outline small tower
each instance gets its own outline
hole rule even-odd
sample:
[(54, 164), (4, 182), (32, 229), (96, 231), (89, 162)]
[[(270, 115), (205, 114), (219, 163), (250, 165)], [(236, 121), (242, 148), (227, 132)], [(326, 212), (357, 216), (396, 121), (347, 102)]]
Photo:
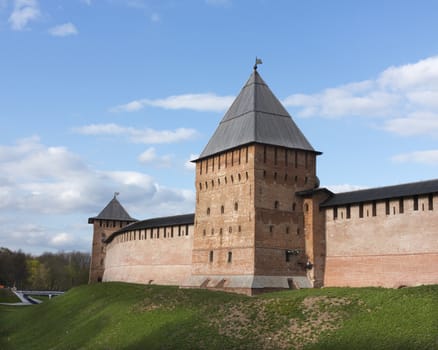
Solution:
[(252, 294), (266, 290), (305, 286), (310, 288), (312, 283), (307, 275), (306, 266), (307, 261), (304, 232), (304, 204), (299, 192), (310, 190), (318, 186), (316, 171), (316, 157), (320, 152), (315, 151), (282, 105), (259, 75), (256, 64), (253, 72), (222, 120), (205, 148), (196, 161), (196, 217), (193, 247), (191, 286), (197, 286), (233, 290), (237, 292)]
[(111, 234), (129, 224), (138, 221), (131, 217), (116, 198), (119, 193), (115, 193), (114, 197), (100, 213), (98, 216), (89, 218), (88, 223), (93, 225), (93, 238), (89, 278), (89, 283), (101, 282), (104, 274), (105, 248), (104, 240)]

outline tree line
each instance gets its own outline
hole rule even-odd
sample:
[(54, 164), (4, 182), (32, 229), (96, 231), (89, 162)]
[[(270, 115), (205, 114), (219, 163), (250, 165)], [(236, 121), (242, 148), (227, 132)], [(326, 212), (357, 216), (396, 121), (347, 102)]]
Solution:
[(46, 290), (59, 290), (64, 291), (78, 285), (88, 283), (90, 258), (90, 254), (76, 251), (52, 253), (46, 252), (39, 256), (33, 256), (25, 253), (20, 250), (16, 251), (12, 251), (7, 248), (0, 247), (0, 285), (8, 287), (16, 287), (17, 289)]

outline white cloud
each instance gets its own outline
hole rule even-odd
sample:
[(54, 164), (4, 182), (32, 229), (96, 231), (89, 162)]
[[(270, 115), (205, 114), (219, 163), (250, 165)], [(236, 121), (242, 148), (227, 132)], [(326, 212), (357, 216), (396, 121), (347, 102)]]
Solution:
[(196, 164), (192, 162), (194, 160), (199, 158), (199, 155), (194, 154), (190, 154), (189, 159), (186, 161), (184, 165), (187, 170), (191, 170), (191, 171), (195, 170), (196, 166)]
[(13, 30), (25, 30), (29, 22), (34, 21), (40, 18), (41, 14), (37, 0), (14, 0), (14, 8), (8, 20)]
[(60, 233), (51, 238), (50, 242), (53, 246), (60, 247), (64, 247), (70, 245), (74, 240), (74, 236), (70, 235), (72, 234), (64, 233)]
[(399, 163), (416, 163), (430, 165), (438, 165), (438, 149), (436, 150), (432, 150), (418, 151), (407, 153), (400, 154), (392, 157), (392, 161)]
[(78, 133), (86, 135), (119, 135), (127, 137), (132, 142), (137, 143), (152, 144), (173, 143), (193, 139), (197, 134), (196, 130), (187, 128), (180, 128), (173, 130), (156, 130), (148, 128), (142, 129), (138, 129), (131, 127), (125, 127), (114, 124), (93, 124), (73, 129)]
[(79, 34), (78, 33), (77, 29), (71, 22), (53, 27), (49, 29), (49, 33), (53, 36), (62, 37)]
[(415, 112), (410, 114), (406, 117), (402, 118), (397, 118), (391, 119), (385, 122), (383, 128), (389, 131), (397, 134), (406, 136), (421, 135), (425, 135), (438, 136), (438, 109), (436, 113), (432, 112)]
[(382, 87), (395, 90), (407, 91), (418, 88), (422, 90), (427, 89), (437, 90), (438, 74), (438, 56), (434, 56), (419, 61), (415, 63), (396, 67), (390, 67), (383, 72), (381, 74), (377, 81)]
[(139, 161), (144, 164), (152, 164), (159, 167), (169, 167), (171, 164), (171, 160), (172, 156), (170, 155), (158, 156), (156, 153), (155, 148), (151, 147), (150, 147), (140, 154), (138, 158)]
[[(179, 213), (193, 212), (195, 195), (193, 190), (167, 188), (161, 185), (150, 175), (134, 171), (103, 171), (91, 168), (84, 160), (64, 147), (50, 147), (43, 144), (37, 136), (18, 141), (12, 145), (0, 145), (0, 223), (0, 241), (14, 249), (22, 248), (28, 251), (40, 251), (58, 249), (89, 249), (90, 229), (86, 224), (86, 218), (97, 215), (109, 201), (115, 191), (121, 193), (120, 200), (131, 215), (140, 219), (157, 216), (173, 215)], [(75, 217), (76, 226), (71, 224), (71, 216)], [(76, 227), (78, 222), (84, 222), (84, 226)]]
[(157, 157), (156, 155), (155, 148), (151, 147), (146, 150), (141, 154), (140, 153), (139, 160), (140, 162), (145, 163), (153, 162), (156, 158)]
[(170, 96), (163, 99), (145, 99), (135, 100), (128, 103), (111, 108), (110, 111), (115, 112), (130, 112), (137, 111), (147, 106), (160, 107), (160, 108), (176, 110), (181, 109), (188, 109), (198, 111), (212, 111), (217, 112), (226, 110), (234, 100), (235, 96), (221, 96), (211, 93), (205, 93), (201, 94), (187, 94)]
[(375, 121), (380, 127), (388, 131), (402, 135), (438, 135), (438, 55), (417, 62), (396, 67), (390, 67), (382, 72), (376, 79), (358, 82), (327, 89), (318, 93), (309, 95), (303, 94), (294, 94), (284, 99), (284, 104), (295, 109), (294, 114), (300, 117), (319, 117), (334, 118), (365, 117), (380, 118)]
[(0, 146), (0, 167), (2, 171), (0, 178), (0, 207), (4, 210), (29, 210), (40, 213), (69, 213), (73, 211), (88, 212), (94, 208), (97, 202), (101, 206), (108, 194), (117, 191), (123, 193), (126, 199), (135, 201), (156, 195), (161, 188), (152, 177), (143, 173), (128, 171), (102, 171), (91, 169), (83, 160), (63, 147), (45, 147), (36, 137), (18, 141), (14, 146)]

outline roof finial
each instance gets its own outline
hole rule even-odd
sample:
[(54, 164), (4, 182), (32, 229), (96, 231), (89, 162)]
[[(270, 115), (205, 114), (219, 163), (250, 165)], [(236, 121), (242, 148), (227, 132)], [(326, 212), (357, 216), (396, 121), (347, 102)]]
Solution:
[(263, 64), (262, 59), (256, 57), (255, 61), (254, 70), (257, 70), (257, 66), (258, 64), (262, 64), (262, 62)]
[(115, 200), (117, 196), (121, 194), (118, 192), (114, 192), (114, 198)]

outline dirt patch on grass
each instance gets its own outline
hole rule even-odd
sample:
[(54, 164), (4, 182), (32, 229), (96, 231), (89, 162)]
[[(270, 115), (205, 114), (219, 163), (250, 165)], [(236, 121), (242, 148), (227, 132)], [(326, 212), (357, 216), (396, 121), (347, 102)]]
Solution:
[(317, 297), (306, 297), (302, 302), (292, 302), (282, 299), (254, 299), (236, 304), (231, 307), (225, 305), (218, 310), (217, 317), (210, 319), (211, 326), (215, 327), (222, 336), (241, 340), (245, 339), (249, 340), (247, 348), (251, 348), (255, 346), (259, 349), (300, 349), (306, 344), (317, 342), (322, 333), (332, 331), (342, 326), (343, 307), (352, 303), (346, 298)]

